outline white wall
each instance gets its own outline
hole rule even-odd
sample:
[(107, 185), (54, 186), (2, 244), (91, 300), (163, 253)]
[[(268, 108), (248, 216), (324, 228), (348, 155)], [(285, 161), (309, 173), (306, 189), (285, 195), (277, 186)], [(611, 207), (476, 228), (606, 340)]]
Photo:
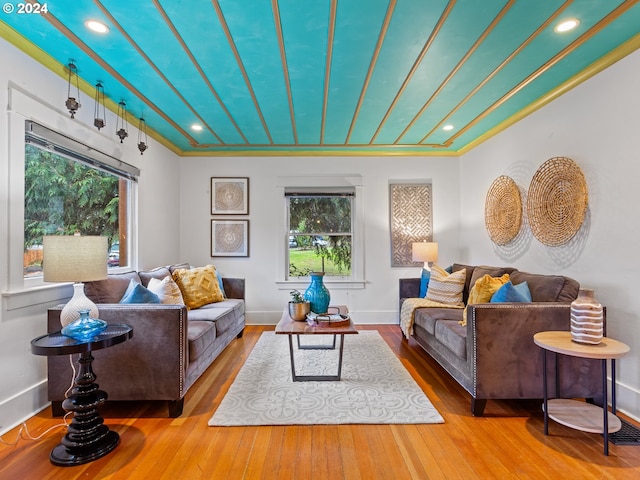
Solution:
[[(279, 210), (284, 208), (283, 198), (276, 193), (276, 179), (282, 176), (332, 174), (359, 174), (363, 177), (365, 210), (365, 276), (367, 283), (365, 289), (330, 289), (333, 303), (347, 303), (356, 323), (397, 323), (398, 295), (398, 278), (418, 276), (419, 269), (413, 267), (391, 268), (389, 221), (389, 184), (391, 180), (431, 179), (433, 183), (433, 218), (434, 240), (440, 243), (440, 261), (447, 264), (457, 257), (459, 199), (458, 182), (458, 158), (420, 158), (400, 157), (255, 157), (181, 158), (181, 244), (182, 260), (198, 265), (214, 263), (225, 276), (238, 276), (246, 279), (248, 323), (276, 324), (289, 297), (290, 287), (279, 289), (276, 284), (277, 252), (280, 247), (281, 227), (276, 221)], [(250, 185), (250, 209), (248, 217), (250, 228), (250, 256), (246, 258), (210, 258), (210, 198), (210, 180), (212, 176), (230, 177), (248, 176)]]
[[(9, 256), (9, 244), (22, 244), (22, 232), (9, 230), (11, 215), (22, 214), (23, 198), (10, 198), (10, 193), (17, 190), (10, 183), (10, 177), (15, 175), (16, 165), (9, 152), (16, 141), (24, 144), (24, 137), (10, 135), (9, 119), (31, 118), (55, 129), (61, 129), (82, 141), (98, 144), (103, 151), (140, 168), (141, 172), (138, 191), (138, 198), (139, 260), (140, 269), (175, 262), (179, 256), (179, 236), (177, 230), (179, 211), (179, 166), (176, 155), (151, 139), (149, 148), (142, 157), (136, 147), (137, 130), (130, 126), (128, 139), (121, 145), (115, 134), (115, 114), (107, 112), (107, 125), (100, 134), (93, 126), (93, 99), (81, 96), (82, 107), (76, 116), (76, 120), (71, 120), (64, 108), (67, 89), (66, 80), (49, 71), (0, 38), (0, 103), (4, 110), (0, 118), (0, 290), (2, 294), (2, 306), (0, 310), (0, 426), (0, 432), (5, 432), (46, 405), (46, 359), (30, 353), (30, 340), (46, 332), (46, 309), (71, 295), (70, 287), (61, 288), (52, 284), (34, 291), (24, 292), (9, 283), (9, 264), (17, 261)], [(22, 105), (17, 113), (15, 105), (18, 96)]]
[[(640, 311), (636, 307), (640, 268), (638, 245), (640, 234), (640, 216), (638, 212), (638, 181), (640, 171), (640, 51), (637, 51), (463, 156), (461, 164), (461, 243), (465, 249), (464, 262), (492, 264), (510, 263), (523, 270), (544, 273), (560, 273), (573, 277), (586, 287), (594, 288), (596, 297), (607, 309), (607, 335), (629, 345), (632, 352), (617, 362), (618, 378), (618, 407), (636, 417), (640, 417)], [(535, 172), (548, 158), (564, 155), (574, 160), (584, 172), (589, 192), (589, 209), (585, 226), (568, 245), (561, 247), (546, 247), (528, 232), (507, 248), (497, 248), (489, 239), (484, 223), (484, 201), (491, 183), (501, 174), (511, 176), (526, 193)]]

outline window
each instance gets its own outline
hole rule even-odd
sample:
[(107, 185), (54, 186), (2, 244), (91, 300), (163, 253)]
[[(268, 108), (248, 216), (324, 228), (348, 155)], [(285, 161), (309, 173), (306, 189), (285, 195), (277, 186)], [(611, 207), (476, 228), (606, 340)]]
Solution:
[(321, 271), (327, 276), (338, 276), (351, 277), (352, 227), (352, 211), (353, 189), (333, 193), (294, 191), (286, 192), (289, 228), (288, 247), (288, 277), (297, 277), (308, 276), (310, 272)]
[(137, 169), (28, 120), (25, 126), (24, 210), (24, 252), (23, 269), (25, 278), (42, 276), (42, 235), (71, 235), (77, 232), (83, 235), (102, 235), (108, 238), (109, 251), (104, 254), (110, 268), (131, 265), (131, 260), (127, 243), (131, 214), (131, 192), (138, 173)]
[(283, 204), (280, 214), (281, 227), (276, 258), (276, 281), (282, 289), (305, 288), (309, 281), (309, 271), (325, 271), (324, 281), (331, 284), (333, 289), (364, 288), (364, 243), (363, 234), (364, 210), (362, 176), (358, 175), (311, 175), (305, 176), (277, 177), (277, 193)]

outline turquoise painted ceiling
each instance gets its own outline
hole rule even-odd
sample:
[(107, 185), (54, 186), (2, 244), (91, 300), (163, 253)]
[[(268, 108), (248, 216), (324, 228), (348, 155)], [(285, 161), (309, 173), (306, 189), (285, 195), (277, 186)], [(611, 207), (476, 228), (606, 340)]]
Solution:
[[(449, 0), (89, 0), (29, 2), (5, 2), (0, 17), (0, 34), (66, 79), (66, 65), (73, 60), (84, 87), (80, 98), (84, 109), (94, 109), (92, 86), (102, 80), (110, 109), (123, 99), (131, 116), (144, 118), (151, 135), (181, 155), (380, 154), (454, 155), (464, 152), (639, 46), (640, 10), (639, 1), (599, 0)], [(560, 20), (579, 19), (578, 28), (561, 34), (553, 30)], [(86, 29), (85, 20), (99, 20), (110, 28), (104, 35)], [(116, 113), (107, 113), (107, 126), (115, 133)], [(66, 92), (61, 92), (60, 109), (64, 109)], [(202, 127), (201, 131), (192, 130), (194, 123)]]

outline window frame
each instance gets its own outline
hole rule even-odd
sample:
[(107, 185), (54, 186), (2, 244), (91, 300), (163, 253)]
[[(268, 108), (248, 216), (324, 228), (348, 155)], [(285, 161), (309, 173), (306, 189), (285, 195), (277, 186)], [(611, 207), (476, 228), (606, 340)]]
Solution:
[(324, 283), (335, 289), (351, 289), (364, 288), (365, 283), (364, 270), (364, 187), (361, 175), (336, 175), (321, 175), (278, 177), (276, 188), (277, 201), (281, 204), (278, 222), (280, 226), (277, 241), (276, 270), (276, 278), (275, 282), (279, 289), (304, 289), (309, 283), (311, 277), (289, 277), (288, 268), (289, 264), (288, 249), (289, 234), (288, 199), (286, 193), (293, 190), (313, 190), (317, 193), (337, 191), (350, 189), (353, 193), (352, 216), (352, 241), (351, 276), (328, 276), (324, 278)]
[[(45, 293), (48, 291), (59, 290), (60, 284), (44, 283), (42, 277), (25, 278), (23, 267), (24, 231), (24, 202), (25, 136), (27, 132), (27, 121), (32, 121), (54, 132), (65, 132), (64, 136), (122, 164), (117, 157), (122, 152), (115, 147), (112, 139), (94, 131), (87, 126), (64, 115), (50, 106), (33, 97), (15, 84), (10, 84), (9, 90), (8, 126), (7, 133), (8, 155), (3, 169), (8, 173), (6, 178), (8, 219), (0, 225), (2, 238), (11, 239), (2, 254), (6, 263), (7, 276), (2, 278), (1, 289), (6, 308), (10, 310), (33, 304), (32, 294), (36, 293), (40, 296), (36, 301), (43, 303), (59, 297), (57, 292)], [(125, 268), (112, 268), (109, 272), (126, 271), (137, 268), (137, 232), (136, 228), (137, 208), (137, 181), (131, 181), (130, 187), (128, 231), (130, 250), (129, 266)], [(138, 169), (129, 165), (133, 169)]]

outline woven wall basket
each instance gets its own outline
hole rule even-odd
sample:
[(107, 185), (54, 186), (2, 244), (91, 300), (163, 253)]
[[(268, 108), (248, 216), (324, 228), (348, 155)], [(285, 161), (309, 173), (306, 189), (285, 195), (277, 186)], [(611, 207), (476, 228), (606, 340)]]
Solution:
[(520, 230), (522, 219), (522, 205), (520, 193), (518, 186), (512, 178), (503, 175), (499, 177), (493, 182), (488, 191), (485, 203), (485, 224), (490, 237), (493, 242), (499, 245), (505, 245), (515, 238)]
[(558, 246), (566, 244), (579, 230), (584, 220), (588, 204), (588, 193), (585, 178), (579, 166), (571, 159), (564, 157), (555, 157), (548, 160), (538, 169), (533, 178), (530, 185), (527, 198), (527, 214), (532, 234), (542, 243), (549, 246)]

